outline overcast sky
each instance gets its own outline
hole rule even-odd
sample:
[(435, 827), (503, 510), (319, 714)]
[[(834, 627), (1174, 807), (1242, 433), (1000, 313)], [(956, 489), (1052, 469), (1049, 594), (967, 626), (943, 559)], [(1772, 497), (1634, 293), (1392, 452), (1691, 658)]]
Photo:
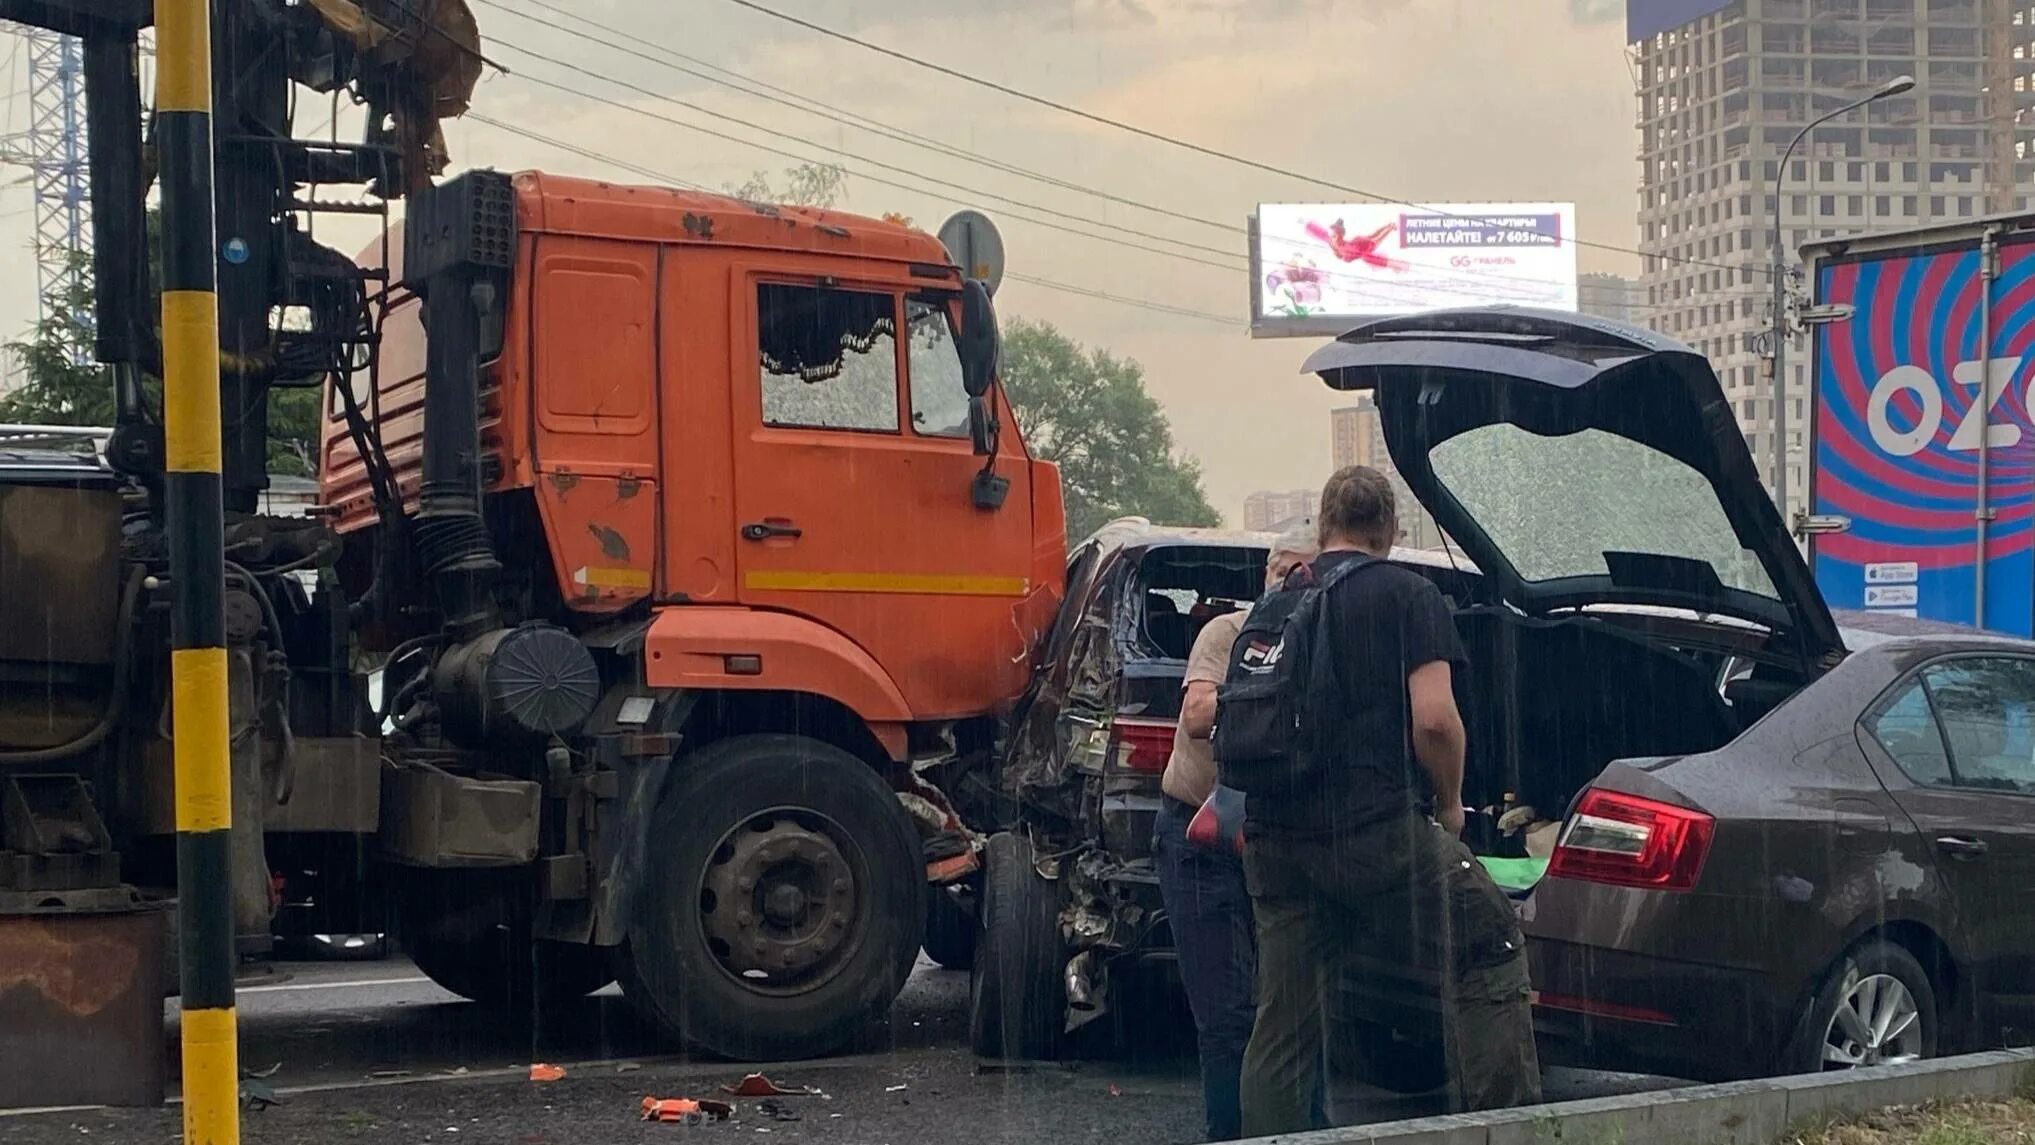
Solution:
[[(475, 94), (475, 112), (670, 177), (718, 187), (798, 161), (680, 127), (687, 122), (849, 168), (847, 208), (874, 215), (898, 210), (930, 229), (960, 205), (986, 210), (1004, 230), (1011, 272), (1227, 318), (1179, 317), (1009, 281), (998, 297), (1002, 312), (1048, 320), (1078, 339), (1139, 360), (1184, 452), (1201, 459), (1213, 504), (1234, 522), (1248, 491), (1318, 484), (1329, 468), (1328, 390), (1296, 372), (1312, 340), (1253, 341), (1246, 333), (1249, 281), (1235, 256), (1187, 250), (1198, 263), (1151, 253), (1158, 241), (1098, 230), (1097, 221), (1242, 255), (1242, 225), (1257, 202), (1337, 200), (1336, 192), (1176, 150), (880, 57), (718, 0), (545, 0), (627, 33), (625, 38), (546, 15), (531, 0), (471, 0), (491, 55), (512, 73), (488, 76)], [(1354, 187), (1416, 201), (1574, 201), (1585, 241), (1635, 246), (1636, 135), (1619, 0), (762, 0), (768, 4), (928, 59), (1118, 119)], [(817, 101), (848, 121), (870, 120), (1000, 162), (1236, 227), (1233, 232), (1110, 203), (728, 90), (663, 66), (670, 49)], [(646, 182), (643, 175), (472, 121), (449, 126), (454, 164), (546, 169)], [(34, 320), (29, 191), (9, 168), (0, 188), (0, 243), (19, 254), (0, 282), (0, 329), (12, 334)], [(0, 42), (9, 130), (25, 119), (24, 59)], [(1580, 269), (1635, 274), (1634, 256), (1585, 247)], [(1022, 213), (1120, 239), (1118, 246), (1017, 219)], [(566, 34), (560, 26), (629, 45), (637, 57)], [(613, 107), (540, 85), (539, 78), (603, 96)], [(327, 118), (308, 103), (299, 109), (300, 133)], [(880, 163), (969, 188), (935, 188)], [(528, 57), (519, 46), (568, 62), (576, 71)], [(769, 137), (726, 116), (810, 141)], [(358, 132), (358, 116), (341, 115), (342, 132)]]

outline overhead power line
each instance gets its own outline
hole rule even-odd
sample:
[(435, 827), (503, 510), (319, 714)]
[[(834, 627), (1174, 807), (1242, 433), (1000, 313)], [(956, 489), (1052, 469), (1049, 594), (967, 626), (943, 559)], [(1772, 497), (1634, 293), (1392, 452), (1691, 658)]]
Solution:
[[(584, 158), (649, 178), (659, 183), (712, 193), (710, 188), (675, 175), (639, 165), (599, 151), (552, 137), (523, 126), (470, 110), (463, 118)], [(1041, 277), (1012, 272), (1005, 275), (1010, 279), (1049, 290), (1123, 305), (1169, 315), (1216, 323), (1233, 328), (1241, 324), (1238, 319), (1183, 306), (1111, 293), (1092, 288)]]
[[(896, 142), (1050, 186), (1221, 231), (1245, 240), (1249, 236), (1243, 227), (1079, 183), (976, 152), (864, 115), (843, 115), (811, 97), (710, 62), (540, 0), (523, 1), (554, 16), (556, 21), (542, 19), (496, 0), (478, 0), (485, 5), (545, 28), (713, 85)], [(1560, 280), (1516, 275), (1479, 269), (1444, 273), (1458, 282), (1511, 282), (1538, 285), (1559, 285)], [(924, 178), (917, 170), (885, 164), (862, 155), (770, 129), (754, 128)], [(1363, 275), (1331, 270), (1321, 272), (1328, 277), (1361, 281), (1385, 291), (1404, 288)], [(507, 42), (505, 46), (557, 66), (595, 75), (586, 69)], [(567, 26), (573, 22), (656, 49), (657, 54)], [(707, 114), (718, 114), (685, 101), (614, 80), (627, 88)], [(1300, 251), (1313, 251), (1315, 243), (1262, 235), (1260, 244), (1279, 244)], [(1162, 236), (1161, 241), (1205, 251), (1217, 249)], [(1489, 291), (1466, 289), (1451, 292), (1475, 299), (1489, 298)], [(1126, 229), (1081, 216), (1050, 212), (1115, 229)], [(1130, 229), (1132, 233), (1144, 237), (1149, 233)]]
[[(733, 5), (943, 76), (1080, 119), (1206, 157), (1366, 199), (1425, 210), (1434, 208), (1399, 197), (1380, 193), (1220, 149), (1104, 115), (944, 65), (765, 5), (754, 0), (725, 0)], [(1748, 265), (1742, 266), (1674, 256), (1574, 237), (1568, 240), (1579, 246), (1690, 265), (1737, 271), (1745, 268), (1770, 273), (1770, 268)], [(1454, 212), (1436, 211), (1447, 216)]]
[[(1249, 260), (1245, 254), (1171, 238), (1059, 210), (932, 176), (768, 127), (601, 74), (582, 66), (497, 39), (499, 46), (594, 80), (609, 82), (654, 100), (677, 106), (712, 119), (791, 141), (840, 157), (861, 162), (964, 193), (969, 199), (849, 168), (842, 168), (859, 179), (911, 193), (929, 195), (956, 206), (972, 206), (987, 200), (1140, 238), (1157, 239), (1186, 249), (1165, 249), (1012, 211), (1004, 213), (1015, 220), (1126, 249), (1236, 273), (1249, 271)], [(654, 110), (523, 71), (510, 73), (510, 78), (802, 163), (823, 164), (830, 161), (663, 114)], [(1365, 294), (1387, 308), (1407, 302), (1403, 292), (1418, 288), (1385, 280), (1362, 279)], [(1490, 290), (1459, 285), (1452, 287), (1429, 283), (1425, 289), (1457, 295), (1470, 302), (1489, 302)], [(1324, 278), (1355, 279), (1362, 277), (1333, 269), (1316, 271)]]
[(974, 151), (864, 115), (846, 116), (823, 105), (819, 100), (705, 60), (541, 0), (523, 1), (556, 17), (654, 48), (655, 54), (533, 16), (495, 0), (477, 0), (484, 5), (553, 30), (764, 101), (787, 107), (845, 126), (1054, 187), (1091, 196), (1174, 219), (1233, 233), (1240, 230), (1234, 224), (1145, 202), (1124, 195), (1066, 180)]

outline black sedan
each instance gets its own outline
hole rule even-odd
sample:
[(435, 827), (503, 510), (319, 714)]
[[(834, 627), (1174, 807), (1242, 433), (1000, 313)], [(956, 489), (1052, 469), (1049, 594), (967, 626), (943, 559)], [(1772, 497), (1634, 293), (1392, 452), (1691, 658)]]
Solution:
[(1583, 1063), (1711, 1080), (1847, 1068), (2023, 1042), (2035, 1034), (2035, 646), (1895, 617), (1846, 615), (1847, 659), (1733, 742), (1714, 752), (1613, 764), (1577, 800), (1545, 878), (1524, 906), (1543, 1034), (1554, 1055)]

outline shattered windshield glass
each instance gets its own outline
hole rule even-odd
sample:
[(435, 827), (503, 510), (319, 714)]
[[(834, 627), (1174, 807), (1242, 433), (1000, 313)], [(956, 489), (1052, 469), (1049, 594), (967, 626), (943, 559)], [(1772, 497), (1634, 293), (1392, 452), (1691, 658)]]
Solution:
[(1740, 545), (1710, 483), (1700, 473), (1668, 455), (1624, 437), (1594, 429), (1563, 436), (1541, 436), (1509, 423), (1480, 427), (1447, 440), (1430, 451), (1431, 464), (1442, 485), (1464, 506), (1528, 583), (1572, 577), (1611, 575), (1605, 553), (1644, 553), (1707, 563), (1725, 586), (1771, 597), (1776, 591), (1755, 553)]

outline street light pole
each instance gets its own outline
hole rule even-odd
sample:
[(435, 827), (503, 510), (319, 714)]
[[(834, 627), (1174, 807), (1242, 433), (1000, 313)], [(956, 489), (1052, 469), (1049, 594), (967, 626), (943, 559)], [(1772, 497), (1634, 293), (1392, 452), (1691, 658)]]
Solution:
[(1772, 485), (1776, 507), (1787, 521), (1788, 505), (1787, 387), (1786, 352), (1790, 332), (1785, 318), (1787, 269), (1781, 218), (1782, 190), (1791, 154), (1810, 133), (1824, 123), (1883, 98), (1908, 92), (1916, 85), (1913, 77), (1905, 74), (1893, 78), (1869, 94), (1812, 120), (1796, 134), (1783, 154), (1775, 173), (1770, 246), (1772, 367)]

